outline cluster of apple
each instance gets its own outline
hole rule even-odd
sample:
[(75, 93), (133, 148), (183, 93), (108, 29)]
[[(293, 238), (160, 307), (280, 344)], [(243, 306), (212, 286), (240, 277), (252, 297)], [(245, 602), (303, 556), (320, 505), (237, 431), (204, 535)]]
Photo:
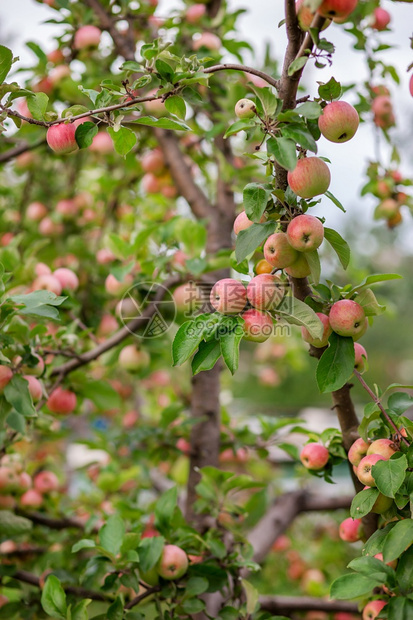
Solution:
[(403, 182), (403, 175), (397, 170), (388, 170), (382, 175), (378, 175), (375, 187), (372, 189), (372, 193), (381, 200), (375, 209), (374, 216), (375, 219), (385, 219), (388, 227), (392, 229), (402, 222), (402, 218), (401, 207), (409, 203), (409, 196), (397, 186)]
[(36, 277), (31, 286), (31, 290), (47, 290), (58, 296), (64, 291), (68, 291), (72, 292), (76, 291), (79, 285), (79, 281), (77, 276), (73, 270), (63, 267), (53, 271), (44, 263), (38, 263), (35, 268)]
[(59, 490), (60, 486), (59, 480), (54, 472), (47, 470), (43, 470), (31, 477), (24, 469), (20, 456), (16, 453), (3, 456), (0, 462), (0, 509), (13, 509), (17, 504), (22, 507), (38, 508), (44, 503), (44, 496)]
[[(63, 155), (76, 152), (79, 148), (75, 136), (77, 127), (82, 124), (91, 120), (89, 117), (84, 117), (70, 122), (60, 122), (49, 127), (46, 134), (46, 139), (49, 146), (55, 153)], [(109, 135), (104, 131), (99, 131), (94, 137), (90, 146), (88, 147), (89, 151), (102, 154), (108, 154), (113, 152), (113, 142)]]
[(142, 188), (146, 194), (155, 194), (160, 193), (168, 198), (172, 198), (176, 197), (177, 193), (176, 187), (174, 186), (172, 178), (167, 170), (162, 152), (160, 148), (156, 148), (144, 154), (140, 162), (143, 170), (145, 174), (142, 178)]

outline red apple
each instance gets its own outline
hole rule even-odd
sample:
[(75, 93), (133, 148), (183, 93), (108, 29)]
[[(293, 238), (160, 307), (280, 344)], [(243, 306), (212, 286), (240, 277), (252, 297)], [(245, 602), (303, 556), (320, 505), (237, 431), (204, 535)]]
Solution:
[(56, 212), (63, 216), (65, 218), (72, 218), (78, 214), (78, 206), (75, 200), (71, 199), (63, 199), (59, 200), (56, 206)]
[(155, 149), (144, 154), (141, 159), (141, 164), (142, 168), (145, 173), (151, 173), (157, 175), (163, 172), (165, 167), (165, 161), (161, 149)]
[(119, 357), (119, 365), (124, 369), (130, 371), (137, 371), (141, 370), (145, 368), (149, 365), (150, 361), (150, 356), (146, 351), (138, 349), (135, 345), (126, 345), (121, 351)]
[(410, 77), (409, 84), (409, 91), (412, 97), (413, 97), (413, 73)]
[(78, 50), (90, 47), (95, 47), (99, 45), (101, 36), (101, 30), (95, 26), (91, 25), (87, 25), (79, 28), (75, 33), (74, 38), (73, 47)]
[(243, 310), (247, 301), (247, 291), (242, 283), (234, 279), (229, 278), (225, 278), (216, 282), (211, 291), (210, 296), (210, 303), (217, 311), (223, 314), (237, 314)]
[(281, 302), (285, 294), (286, 289), (279, 277), (271, 274), (263, 274), (253, 277), (247, 287), (247, 298), (252, 306), (261, 310), (266, 310), (270, 311), (275, 309)]
[(321, 338), (315, 338), (311, 336), (307, 329), (303, 326), (301, 330), (303, 340), (311, 345), (316, 348), (322, 348), (328, 345), (328, 339), (332, 332), (328, 316), (322, 313), (316, 313), (318, 317), (322, 323), (324, 328), (323, 330), (323, 334)]
[(71, 391), (58, 386), (51, 394), (48, 399), (46, 404), (48, 408), (52, 413), (61, 414), (69, 414), (73, 412), (76, 407), (77, 401), (75, 393)]
[[(306, 0), (296, 0), (296, 10), (298, 22), (301, 29), (306, 32), (310, 30), (311, 25), (316, 14), (312, 11), (310, 7), (306, 5)], [(326, 20), (321, 30), (325, 30), (331, 23), (331, 20)]]
[(17, 489), (19, 485), (19, 476), (17, 472), (12, 467), (0, 466), (0, 493), (5, 494), (9, 492)]
[(125, 413), (122, 419), (122, 424), (123, 428), (128, 429), (134, 428), (139, 420), (139, 413), (136, 411), (132, 410)]
[(387, 605), (387, 601), (377, 599), (369, 602), (364, 608), (362, 614), (362, 620), (374, 620), (385, 606)]
[(29, 204), (26, 210), (26, 216), (28, 220), (35, 221), (39, 221), (47, 215), (47, 209), (45, 205), (40, 202), (34, 202)]
[(77, 276), (71, 269), (65, 268), (59, 268), (53, 272), (53, 276), (60, 282), (62, 289), (66, 290), (75, 291), (79, 285), (79, 281)]
[(109, 274), (105, 281), (105, 291), (111, 295), (115, 296), (119, 295), (123, 293), (132, 285), (133, 281), (133, 277), (131, 274), (127, 274), (124, 276), (123, 281), (119, 281), (113, 274)]
[(340, 525), (339, 530), (339, 535), (342, 540), (346, 542), (357, 542), (362, 538), (363, 534), (363, 527), (361, 519), (353, 519), (349, 517), (343, 521)]
[(304, 214), (296, 217), (289, 223), (287, 230), (287, 237), (290, 244), (296, 251), (303, 252), (312, 251), (318, 248), (321, 244), (324, 238), (324, 228), (319, 219), (311, 215)]
[(272, 267), (279, 269), (283, 269), (292, 265), (298, 260), (299, 254), (289, 243), (286, 233), (281, 232), (270, 235), (268, 238), (263, 247), (265, 259)]
[(367, 455), (375, 454), (380, 455), (387, 460), (391, 458), (391, 456), (397, 452), (397, 447), (392, 440), (384, 438), (378, 439), (372, 442), (369, 447), (367, 451)]
[(102, 154), (109, 154), (113, 152), (113, 143), (112, 139), (109, 134), (105, 131), (100, 131), (93, 137), (92, 143), (89, 147), (89, 151), (90, 151)]
[(365, 328), (365, 314), (363, 308), (356, 301), (345, 299), (336, 302), (332, 305), (329, 316), (330, 324), (334, 332), (343, 337), (353, 337), (355, 340)]
[(32, 284), (32, 288), (34, 291), (39, 290), (46, 290), (51, 292), (58, 296), (62, 293), (62, 287), (59, 280), (53, 275), (49, 274), (45, 274), (36, 278)]
[[(248, 228), (253, 225), (254, 222), (250, 220), (247, 216), (245, 211), (242, 211), (235, 219), (233, 228), (235, 235), (238, 235), (240, 231), (244, 230)], [(266, 220), (264, 216), (262, 219), (261, 217), (261, 222)]]
[(346, 102), (342, 101), (333, 101), (325, 106), (322, 114), (318, 120), (319, 129), (324, 137), (328, 140), (335, 143), (345, 142), (351, 139), (355, 134), (359, 125), (359, 117), (358, 113), (354, 107)]
[(42, 398), (43, 392), (42, 386), (40, 382), (36, 377), (28, 375), (24, 375), (23, 378), (29, 383), (28, 389), (34, 403), (38, 402)]
[(311, 271), (307, 260), (304, 253), (298, 253), (298, 259), (290, 266), (285, 268), (285, 272), (289, 275), (294, 278), (304, 278), (310, 275)]
[(145, 193), (150, 194), (155, 194), (160, 192), (161, 188), (161, 184), (158, 177), (157, 177), (152, 173), (146, 173), (142, 178), (142, 188)]
[(254, 309), (249, 309), (241, 315), (245, 322), (244, 325), (244, 339), (255, 342), (263, 342), (271, 336), (273, 332), (273, 322), (270, 316), (264, 312)]
[(372, 468), (378, 461), (382, 460), (386, 460), (384, 457), (378, 454), (371, 454), (362, 458), (357, 468), (356, 474), (361, 483), (370, 487), (376, 487), (376, 483), (371, 472)]
[(370, 27), (379, 31), (382, 31), (386, 29), (391, 20), (391, 16), (388, 11), (380, 7), (374, 8), (373, 16), (373, 20)]
[[(396, 569), (397, 565), (397, 560), (392, 560), (394, 561), (387, 562), (386, 564), (394, 569)], [(378, 553), (374, 555), (374, 559), (375, 558), (381, 561), (384, 561), (382, 553)]]
[(213, 33), (209, 32), (203, 32), (199, 37), (194, 40), (192, 46), (194, 51), (197, 51), (203, 47), (211, 51), (218, 51), (221, 47), (221, 41), (218, 36)]
[(33, 481), (35, 490), (42, 494), (49, 493), (53, 491), (57, 491), (60, 485), (57, 477), (54, 473), (50, 471), (45, 470), (40, 472), (35, 476)]
[(355, 355), (355, 369), (359, 371), (361, 373), (364, 371), (365, 367), (365, 363), (367, 362), (368, 358), (367, 353), (364, 347), (358, 343), (354, 343)]
[(392, 198), (388, 198), (379, 203), (374, 212), (374, 218), (377, 219), (383, 218), (386, 219), (390, 219), (396, 216), (399, 212), (399, 206), (400, 206), (398, 202)]
[(187, 22), (191, 24), (195, 24), (195, 23), (199, 22), (206, 13), (206, 8), (205, 4), (198, 4), (191, 5), (186, 11), (185, 16)]
[(351, 446), (348, 452), (348, 459), (353, 466), (358, 466), (363, 457), (367, 456), (367, 451), (370, 443), (365, 442), (362, 438), (358, 438)]
[(8, 366), (0, 365), (0, 392), (1, 394), (8, 383), (9, 383), (13, 376), (13, 371)]
[(329, 453), (327, 449), (323, 445), (316, 443), (309, 443), (305, 445), (300, 454), (300, 459), (304, 466), (308, 469), (316, 471), (323, 469), (327, 463), (329, 459)]
[(19, 474), (19, 487), (21, 491), (24, 491), (32, 487), (32, 479), (30, 475), (26, 472), (23, 472)]
[(75, 138), (76, 126), (72, 123), (61, 123), (50, 126), (47, 131), (46, 139), (49, 146), (53, 151), (59, 154), (68, 154), (78, 150), (78, 146)]
[(331, 179), (330, 171), (326, 163), (318, 157), (307, 157), (299, 159), (294, 170), (288, 172), (287, 177), (288, 183), (294, 193), (303, 198), (312, 198), (318, 195), (323, 194), (328, 190)]
[(175, 580), (181, 578), (186, 573), (188, 566), (188, 558), (185, 552), (179, 547), (175, 545), (165, 545), (160, 559), (157, 565), (158, 575), (167, 580)]
[(356, 7), (358, 3), (358, 0), (323, 0), (321, 4), (318, 9), (318, 13), (325, 17), (330, 18), (342, 18), (346, 17), (353, 12)]
[(20, 505), (25, 507), (36, 508), (40, 507), (43, 502), (43, 497), (37, 490), (33, 489), (28, 489), (20, 498)]
[(114, 254), (108, 249), (107, 248), (103, 248), (99, 250), (98, 251), (96, 255), (97, 262), (100, 264), (107, 264), (114, 261), (116, 258)]

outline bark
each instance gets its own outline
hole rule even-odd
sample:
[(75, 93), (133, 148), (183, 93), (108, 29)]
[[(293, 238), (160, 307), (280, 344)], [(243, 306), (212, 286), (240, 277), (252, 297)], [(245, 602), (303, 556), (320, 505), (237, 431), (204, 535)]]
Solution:
[(330, 613), (337, 612), (346, 612), (359, 615), (357, 603), (345, 601), (333, 601), (309, 597), (267, 596), (262, 596), (259, 600), (262, 609), (269, 612), (277, 614), (285, 614), (289, 615), (293, 612), (298, 611), (322, 611)]

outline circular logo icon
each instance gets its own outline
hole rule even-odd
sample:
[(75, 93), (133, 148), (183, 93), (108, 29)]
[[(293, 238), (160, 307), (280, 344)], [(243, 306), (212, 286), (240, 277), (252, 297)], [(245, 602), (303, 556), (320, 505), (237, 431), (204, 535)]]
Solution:
[(123, 324), (129, 332), (139, 338), (145, 338), (147, 339), (161, 337), (167, 332), (175, 320), (176, 310), (172, 292), (161, 284), (153, 282), (142, 282), (133, 286), (126, 291), (120, 302), (120, 318)]

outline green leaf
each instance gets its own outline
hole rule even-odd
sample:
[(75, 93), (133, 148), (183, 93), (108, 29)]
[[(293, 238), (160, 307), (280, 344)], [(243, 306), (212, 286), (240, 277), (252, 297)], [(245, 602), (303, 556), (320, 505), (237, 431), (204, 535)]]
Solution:
[(388, 620), (413, 620), (413, 601), (407, 597), (403, 597), (397, 596), (389, 600), (386, 606), (383, 610), (383, 613), (385, 613)]
[(198, 374), (199, 372), (209, 370), (213, 368), (221, 355), (220, 342), (214, 339), (206, 342), (202, 340), (199, 345), (199, 349), (192, 360), (192, 371), (194, 375)]
[(257, 605), (259, 596), (258, 591), (248, 580), (242, 579), (242, 585), (245, 592), (246, 598), (246, 608), (247, 614), (253, 614)]
[(15, 515), (13, 512), (6, 510), (0, 510), (0, 532), (2, 537), (6, 537), (11, 538), (16, 537), (22, 534), (27, 534), (32, 528), (32, 521), (23, 517)]
[(297, 124), (291, 123), (282, 128), (282, 136), (285, 138), (289, 138), (293, 140), (305, 149), (307, 149), (317, 154), (317, 144), (314, 138), (310, 132), (304, 124)]
[(217, 324), (218, 317), (213, 314), (197, 316), (196, 319), (185, 322), (178, 330), (175, 336), (172, 347), (173, 365), (178, 366), (182, 364), (191, 357), (198, 347), (207, 332)]
[(78, 552), (80, 550), (87, 548), (95, 548), (96, 546), (96, 542), (90, 539), (83, 539), (75, 543), (72, 547), (71, 552), (74, 553)]
[(165, 539), (161, 536), (154, 536), (156, 537), (142, 539), (142, 540), (138, 548), (140, 562), (139, 563), (141, 572), (146, 572), (153, 568), (160, 558), (162, 553), (165, 542)]
[(8, 403), (12, 405), (17, 412), (25, 417), (37, 417), (37, 413), (30, 394), (27, 380), (20, 375), (14, 374), (12, 378), (4, 389), (4, 395)]
[(321, 105), (315, 102), (308, 101), (295, 108), (295, 112), (299, 114), (308, 119), (318, 119), (322, 111)]
[(250, 254), (256, 250), (275, 230), (276, 225), (274, 221), (270, 221), (260, 224), (255, 223), (247, 229), (241, 231), (237, 237), (236, 241), (235, 252), (236, 258), (239, 264)]
[(345, 213), (346, 211), (342, 204), (341, 203), (330, 191), (326, 191), (325, 194), (333, 203), (336, 206), (342, 211)]
[(257, 125), (255, 119), (242, 119), (244, 120), (239, 120), (229, 126), (224, 134), (224, 138), (227, 138), (238, 133), (243, 130), (247, 131), (249, 129), (255, 128)]
[(227, 333), (220, 333), (220, 337), (219, 341), (220, 345), (220, 350), (225, 363), (232, 375), (234, 374), (238, 368), (239, 360), (239, 346), (244, 334), (243, 327), (244, 320), (240, 317), (234, 317), (236, 324), (233, 330), (229, 330)]
[(89, 616), (86, 608), (89, 606), (93, 599), (85, 599), (80, 601), (74, 605), (74, 607), (70, 609), (70, 620), (88, 620)]
[(168, 112), (184, 120), (186, 115), (186, 105), (184, 99), (179, 96), (175, 95), (168, 97), (165, 101), (165, 107)]
[(383, 559), (386, 563), (396, 559), (405, 551), (408, 549), (413, 542), (413, 519), (405, 519), (396, 523), (396, 524), (391, 530), (386, 537), (383, 548)]
[(312, 308), (304, 302), (291, 296), (286, 296), (274, 312), (280, 315), (289, 323), (300, 326), (305, 326), (313, 338), (321, 338), (324, 330), (323, 325)]
[(49, 97), (44, 93), (40, 92), (34, 94), (26, 99), (27, 101), (27, 105), (31, 113), (33, 118), (37, 120), (43, 120), (48, 105)]
[(315, 250), (310, 252), (306, 252), (305, 255), (306, 258), (311, 271), (312, 280), (315, 285), (318, 285), (319, 283), (321, 272), (321, 268), (319, 256), (317, 250)]
[(209, 583), (207, 579), (203, 577), (191, 577), (188, 581), (185, 588), (185, 595), (195, 597), (193, 596), (198, 596), (206, 592), (209, 586)]
[(346, 574), (336, 579), (332, 584), (330, 590), (330, 597), (333, 599), (337, 599), (346, 600), (353, 599), (370, 594), (374, 587), (381, 584), (375, 580), (359, 574)]
[(387, 404), (392, 411), (398, 415), (402, 415), (405, 411), (413, 405), (413, 399), (411, 395), (404, 392), (394, 392), (389, 398)]
[(26, 433), (26, 424), (25, 417), (18, 413), (13, 409), (8, 415), (6, 419), (6, 424), (19, 433), (24, 434)]
[(330, 101), (337, 99), (341, 96), (342, 89), (340, 83), (336, 81), (334, 77), (331, 77), (329, 81), (319, 86), (318, 91), (319, 96), (325, 100)]
[(177, 506), (177, 499), (178, 495), (176, 486), (163, 493), (156, 503), (155, 510), (155, 527), (162, 527), (169, 524), (172, 519), (175, 509)]
[(336, 253), (344, 269), (347, 269), (350, 259), (350, 248), (348, 244), (341, 236), (338, 232), (332, 229), (324, 227), (324, 236), (333, 249)]
[(256, 183), (249, 183), (244, 187), (243, 194), (243, 202), (245, 211), (249, 219), (254, 222), (259, 223), (266, 208), (271, 191), (260, 184)]
[(411, 593), (413, 590), (413, 546), (410, 546), (405, 553), (403, 553), (399, 560), (397, 564), (396, 573), (396, 577), (402, 593), (405, 594)]
[(373, 556), (378, 553), (382, 553), (386, 538), (388, 534), (395, 525), (395, 523), (391, 522), (386, 526), (382, 529), (376, 530), (368, 540), (365, 545), (363, 549), (363, 555), (369, 555)]
[(291, 76), (290, 77), (305, 66), (308, 60), (308, 57), (301, 56), (301, 57), (292, 61), (288, 68), (288, 76)]
[(391, 280), (402, 279), (402, 275), (389, 273), (390, 274), (379, 274), (371, 275), (365, 278), (362, 283), (351, 289), (349, 293), (347, 294), (347, 298), (351, 298), (355, 293), (360, 291), (365, 288), (367, 288), (373, 284), (377, 283)]
[(121, 126), (117, 132), (113, 127), (108, 127), (108, 132), (113, 140), (115, 149), (118, 154), (124, 157), (127, 155), (136, 144), (137, 140), (136, 134), (131, 130), (125, 127)]
[(190, 130), (190, 127), (183, 122), (171, 119), (165, 117), (157, 118), (149, 116), (144, 116), (132, 121), (135, 123), (143, 125), (162, 128), (163, 129), (176, 130), (180, 131), (185, 130)]
[[(122, 400), (117, 391), (105, 380), (89, 380), (83, 376), (83, 382), (76, 385), (76, 392), (80, 395), (91, 400), (99, 410), (115, 409), (121, 406)], [(73, 381), (75, 381), (80, 374), (75, 374)]]
[(0, 84), (3, 83), (9, 72), (11, 68), (12, 64), (13, 56), (12, 51), (8, 48), (0, 44)]
[(389, 566), (382, 561), (376, 558), (368, 556), (354, 558), (348, 565), (349, 568), (365, 576), (378, 581), (383, 584), (387, 583), (390, 581), (394, 583), (395, 575), (394, 569)]
[(205, 603), (202, 599), (193, 598), (185, 600), (182, 604), (182, 608), (186, 614), (187, 614), (191, 617), (202, 612), (205, 608)]
[(276, 138), (272, 137), (267, 142), (267, 151), (269, 155), (273, 156), (279, 165), (290, 171), (294, 170), (297, 164), (297, 157), (295, 141), (288, 138), (282, 137)]
[(363, 289), (357, 297), (357, 303), (363, 307), (366, 316), (374, 316), (382, 314), (385, 310), (385, 306), (380, 305), (377, 301), (376, 297), (371, 289)]
[(319, 389), (321, 393), (331, 392), (340, 389), (348, 380), (353, 373), (355, 360), (354, 345), (353, 339), (339, 336), (333, 332), (329, 338), (330, 346), (323, 353), (318, 363), (316, 373), (316, 377)]
[(91, 122), (85, 122), (76, 127), (75, 138), (77, 143), (80, 149), (86, 148), (92, 145), (93, 138), (98, 134), (98, 129), (97, 125)]
[(357, 518), (361, 518), (370, 513), (373, 506), (379, 494), (379, 490), (376, 488), (369, 488), (360, 492), (356, 494), (352, 501), (350, 509), (350, 515), (353, 519)]
[(161, 76), (163, 78), (167, 81), (172, 83), (174, 80), (174, 71), (170, 65), (164, 61), (160, 59), (156, 59), (155, 65), (156, 69)]
[(408, 465), (406, 456), (402, 454), (401, 458), (378, 461), (372, 468), (372, 475), (380, 492), (389, 497), (394, 498), (397, 492), (403, 483), (405, 477), (405, 473)]
[(51, 318), (55, 320), (59, 320), (59, 313), (56, 307), (62, 304), (68, 297), (62, 296), (57, 296), (52, 292), (44, 290), (40, 290), (24, 295), (16, 295), (9, 298), (17, 305), (25, 306), (17, 311), (20, 314), (38, 316)]
[(60, 620), (66, 620), (67, 609), (66, 602), (66, 595), (58, 578), (52, 574), (47, 577), (42, 593), (41, 600), (42, 606), (45, 612), (49, 615)]
[(99, 538), (101, 546), (112, 555), (115, 556), (119, 553), (125, 533), (125, 525), (123, 520), (117, 515), (112, 515), (108, 520), (105, 525), (102, 526), (99, 531)]
[(123, 618), (124, 609), (123, 606), (122, 599), (118, 596), (112, 604), (111, 604), (107, 610), (107, 620), (122, 620)]

